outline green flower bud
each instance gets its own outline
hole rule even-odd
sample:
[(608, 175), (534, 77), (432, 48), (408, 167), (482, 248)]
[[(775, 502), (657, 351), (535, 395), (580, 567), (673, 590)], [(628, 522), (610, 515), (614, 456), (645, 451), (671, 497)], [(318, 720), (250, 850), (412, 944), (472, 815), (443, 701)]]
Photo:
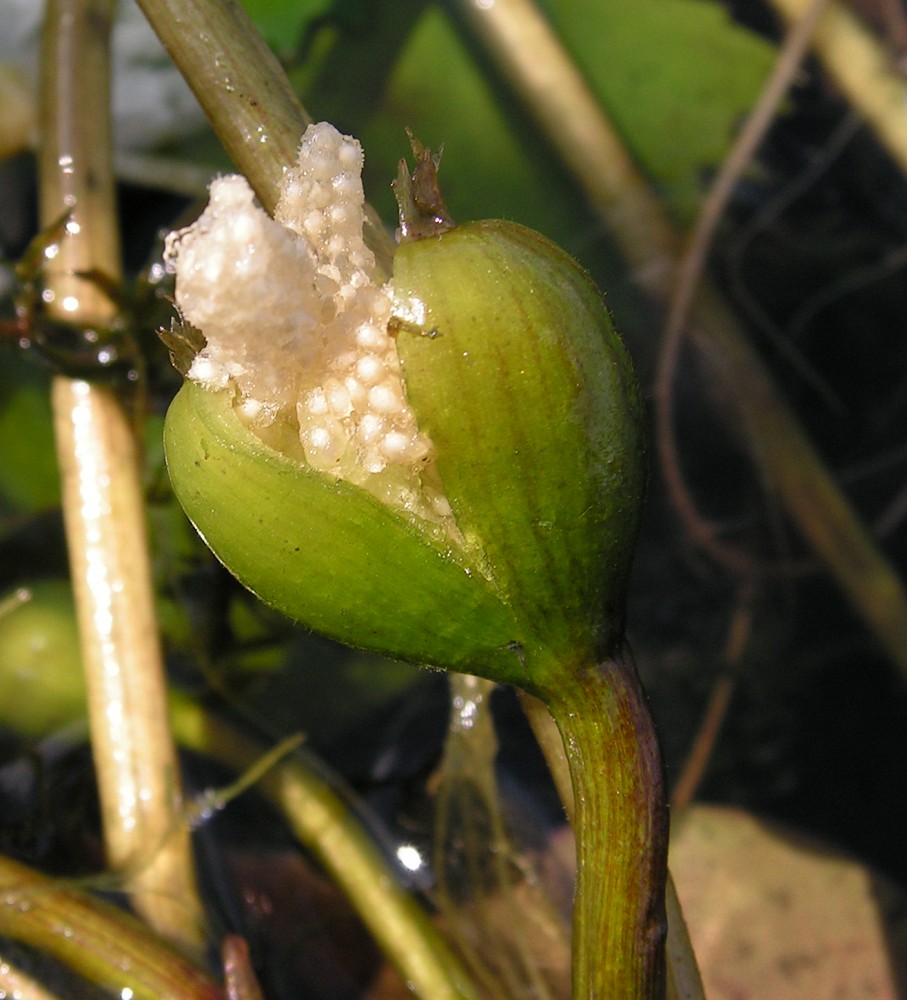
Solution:
[(539, 234), (510, 222), (488, 221), (456, 227), (437, 237), (401, 242), (394, 260), (394, 285), (398, 314), (419, 319), (400, 324), (397, 340), (408, 396), (421, 428), (434, 443), (439, 475), (459, 528), (506, 604), (520, 620), (520, 644), (553, 653), (559, 661), (601, 659), (622, 636), (627, 577), (644, 489), (644, 448), (640, 396), (627, 355), (613, 328), (599, 291), (572, 258)]
[(22, 587), (0, 598), (0, 721), (29, 736), (41, 737), (68, 723), (85, 718), (87, 710), (74, 601), (68, 581), (46, 580)]
[(165, 427), (166, 456), (176, 495), (203, 538), (226, 567), (264, 601), (319, 632), (355, 646), (413, 661), (466, 670), (470, 668), (516, 681), (520, 664), (512, 644), (518, 640), (514, 617), (464, 551), (429, 522), (380, 501), (364, 489), (320, 472), (262, 442), (239, 418), (229, 396), (187, 383), (170, 406)]
[(582, 664), (611, 651), (622, 635), (625, 588), (644, 480), (640, 398), (631, 367), (594, 284), (571, 258), (537, 233), (500, 221), (454, 227), (433, 194), (435, 161), (420, 146), (417, 172), (399, 187), (403, 234), (390, 283), (380, 284), (363, 240), (359, 145), (321, 124), (308, 130), (273, 220), (256, 208), (242, 179), (216, 181), (211, 206), (194, 228), (171, 236), (167, 253), (177, 275), (177, 304), (208, 341), (189, 369), (189, 379), (168, 412), (164, 439), (174, 490), (195, 526), (225, 565), (264, 600), (307, 625), (342, 641), (401, 658), (469, 671), (532, 689), (544, 686), (549, 662)]

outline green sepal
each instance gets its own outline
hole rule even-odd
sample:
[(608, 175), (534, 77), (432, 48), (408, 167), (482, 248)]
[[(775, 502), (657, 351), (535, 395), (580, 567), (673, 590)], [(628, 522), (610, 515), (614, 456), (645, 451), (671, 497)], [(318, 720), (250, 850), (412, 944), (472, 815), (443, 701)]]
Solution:
[(483, 553), (488, 573), (521, 622), (527, 653), (545, 651), (540, 661), (581, 662), (608, 654), (622, 636), (627, 582), (645, 483), (645, 420), (638, 386), (623, 344), (615, 332), (600, 292), (572, 258), (538, 233), (507, 222), (491, 221), (463, 225), (435, 237), (401, 242), (394, 260), (394, 291), (399, 304), (398, 346), (408, 397), (421, 429), (432, 438), (443, 487), (465, 539)]
[(353, 646), (418, 663), (482, 674), (504, 683), (525, 683), (517, 622), (473, 563), (435, 527), (381, 503), (365, 490), (318, 472), (267, 446), (237, 418), (229, 393), (207, 391), (187, 381), (169, 408), (164, 433), (167, 463), (176, 496), (198, 531), (221, 562), (261, 600), (316, 631)]

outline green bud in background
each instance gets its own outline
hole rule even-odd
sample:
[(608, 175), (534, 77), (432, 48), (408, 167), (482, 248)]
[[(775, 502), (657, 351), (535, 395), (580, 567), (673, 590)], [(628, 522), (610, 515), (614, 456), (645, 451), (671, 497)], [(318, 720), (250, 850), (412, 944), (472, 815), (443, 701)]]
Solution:
[(381, 285), (363, 241), (359, 146), (324, 124), (309, 129), (273, 221), (256, 207), (242, 179), (226, 178), (212, 188), (212, 205), (194, 228), (172, 235), (168, 247), (181, 312), (207, 339), (166, 419), (165, 443), (173, 487), (190, 518), (222, 562), (263, 600), (316, 630), (355, 646), (536, 689), (550, 661), (586, 663), (609, 653), (622, 636), (626, 580), (637, 529), (644, 477), (642, 409), (633, 372), (597, 289), (573, 259), (541, 236), (514, 224), (493, 221), (454, 227), (434, 189), (436, 162), (419, 145), (416, 173), (397, 182), (403, 232), (391, 282)]
[(39, 738), (62, 726), (86, 717), (86, 699), (73, 597), (68, 581), (47, 580), (24, 586), (0, 598), (0, 703), (3, 723), (28, 736)]

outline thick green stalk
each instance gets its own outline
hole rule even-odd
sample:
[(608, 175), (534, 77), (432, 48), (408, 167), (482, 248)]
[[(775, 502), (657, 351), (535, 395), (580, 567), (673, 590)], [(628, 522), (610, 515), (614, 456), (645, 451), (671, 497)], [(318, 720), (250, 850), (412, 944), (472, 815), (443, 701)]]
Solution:
[(577, 873), (573, 951), (573, 1000), (662, 1000), (665, 986), (664, 944), (666, 931), (665, 893), (668, 822), (661, 759), (651, 717), (634, 667), (629, 658), (621, 655), (583, 671), (574, 682), (541, 693), (563, 737), (573, 787), (574, 825), (577, 836)]
[(300, 104), (278, 62), (238, 0), (139, 0), (139, 5), (189, 85), (230, 156), (249, 181), (266, 210), (272, 213), (277, 201), (279, 183), (287, 166), (294, 162), (301, 135), (311, 119)]

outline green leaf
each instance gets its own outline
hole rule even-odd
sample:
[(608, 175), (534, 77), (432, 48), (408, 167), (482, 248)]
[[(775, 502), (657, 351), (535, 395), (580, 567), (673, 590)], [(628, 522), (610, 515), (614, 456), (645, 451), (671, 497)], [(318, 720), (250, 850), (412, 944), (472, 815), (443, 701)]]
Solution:
[(548, 0), (550, 18), (602, 104), (647, 173), (658, 183), (676, 214), (685, 221), (695, 215), (705, 176), (725, 157), (739, 122), (754, 104), (774, 60), (774, 46), (731, 21), (724, 6), (710, 0)]
[[(575, 253), (596, 235), (597, 225), (526, 111), (501, 83), (469, 35), (438, 6), (429, 4), (421, 14), (408, 2), (409, 36), (398, 29), (392, 40), (397, 49), (372, 60), (385, 69), (372, 75), (371, 86), (348, 87), (338, 76), (337, 66), (347, 57), (353, 68), (362, 60), (356, 37), (339, 32), (330, 68), (310, 82), (304, 98), (317, 115), (326, 110), (335, 122), (356, 132), (365, 146), (367, 189), (385, 219), (393, 219), (393, 204), (387, 188), (398, 158), (408, 152), (402, 129), (408, 125), (428, 146), (446, 145), (442, 174), (448, 203), (456, 219), (509, 218), (538, 229)], [(706, 0), (551, 0), (546, 5), (552, 24), (644, 171), (654, 180), (678, 217), (687, 221), (696, 211), (706, 178), (725, 157), (740, 121), (756, 100), (774, 57), (773, 45), (731, 20), (722, 5)], [(337, 84), (343, 91), (342, 107), (330, 98)]]
[(243, 5), (271, 47), (279, 53), (289, 52), (299, 43), (308, 24), (314, 19), (325, 15), (332, 6), (331, 0), (242, 0)]

